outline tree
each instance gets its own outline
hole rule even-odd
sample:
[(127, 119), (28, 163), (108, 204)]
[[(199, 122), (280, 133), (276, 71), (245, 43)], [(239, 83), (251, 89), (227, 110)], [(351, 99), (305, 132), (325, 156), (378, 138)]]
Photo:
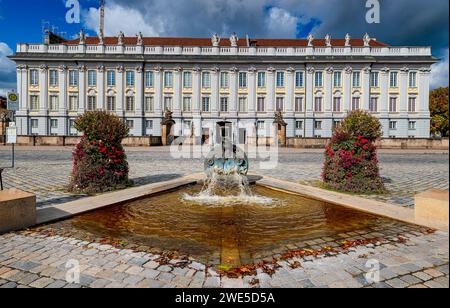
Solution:
[(437, 135), (443, 137), (449, 137), (449, 87), (443, 87), (433, 90), (430, 94), (430, 101), (431, 123), (431, 131), (433, 135)]

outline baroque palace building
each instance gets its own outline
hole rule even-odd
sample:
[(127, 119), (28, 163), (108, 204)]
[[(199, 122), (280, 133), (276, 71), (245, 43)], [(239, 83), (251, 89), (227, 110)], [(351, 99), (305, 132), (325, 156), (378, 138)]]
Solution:
[(148, 38), (141, 35), (126, 38), (122, 32), (116, 37), (87, 37), (82, 30), (78, 40), (48, 40), (43, 44), (18, 44), (16, 54), (10, 57), (17, 63), (18, 92), (20, 99), (20, 109), (15, 116), (19, 135), (72, 136), (79, 134), (74, 127), (75, 118), (86, 111), (103, 110), (115, 113), (127, 122), (132, 136), (162, 136), (161, 123), (167, 110), (171, 111), (175, 122), (171, 131), (173, 136), (202, 136), (204, 141), (214, 133), (215, 123), (225, 120), (232, 123), (234, 135), (242, 144), (250, 137), (269, 137), (276, 134), (273, 123), (276, 111), (281, 111), (287, 124), (286, 137), (311, 138), (330, 137), (333, 129), (351, 110), (362, 109), (370, 112), (381, 120), (385, 138), (430, 138), (429, 94), (431, 65), (437, 61), (432, 55), (430, 47), (392, 47), (366, 35), (361, 39), (353, 39), (348, 35), (343, 39), (333, 39), (328, 35), (323, 39), (316, 39), (311, 35), (306, 39), (239, 39), (234, 33), (230, 38), (222, 39), (216, 34), (211, 38)]

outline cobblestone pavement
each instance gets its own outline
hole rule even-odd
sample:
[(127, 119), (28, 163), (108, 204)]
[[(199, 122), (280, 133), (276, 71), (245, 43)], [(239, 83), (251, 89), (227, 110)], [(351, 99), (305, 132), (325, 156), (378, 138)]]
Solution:
[[(18, 232), (0, 236), (0, 288), (79, 288), (83, 287), (98, 288), (138, 287), (165, 288), (187, 287), (192, 288), (242, 287), (247, 288), (283, 287), (306, 288), (314, 287), (349, 288), (373, 287), (378, 288), (449, 288), (449, 249), (448, 234), (439, 232), (435, 233), (412, 231), (406, 233), (370, 244), (354, 246), (341, 253), (326, 253), (322, 255), (290, 258), (271, 264), (271, 268), (258, 269), (247, 276), (231, 278), (204, 264), (191, 259), (170, 259), (137, 250), (117, 248), (107, 244), (86, 242), (76, 238), (46, 233), (41, 230)], [(68, 283), (66, 279), (68, 260), (72, 268), (75, 260), (79, 264), (80, 274), (79, 283)], [(370, 265), (376, 262), (379, 271), (372, 272)], [(359, 237), (354, 234), (344, 234), (344, 236)]]
[[(425, 191), (431, 188), (449, 190), (449, 160), (448, 153), (437, 153), (414, 151), (381, 151), (379, 155), (381, 166), (381, 173), (386, 183), (389, 193), (384, 195), (374, 195), (366, 197), (401, 205), (406, 206), (413, 206), (413, 195), (417, 192)], [(6, 169), (4, 173), (4, 182), (6, 187), (14, 187), (37, 194), (39, 207), (68, 202), (85, 196), (68, 194), (64, 190), (68, 182), (72, 166), (71, 159), (71, 148), (62, 148), (29, 147), (18, 149), (16, 153), (16, 169)], [(128, 148), (127, 152), (130, 166), (130, 175), (137, 185), (147, 184), (171, 179), (194, 172), (201, 172), (203, 168), (203, 159), (173, 159), (170, 154), (168, 148)], [(251, 172), (291, 181), (312, 183), (320, 179), (323, 158), (321, 150), (306, 150), (280, 149), (279, 162), (275, 169), (269, 170), (261, 170), (257, 161), (251, 159)], [(9, 148), (0, 147), (0, 167), (9, 165), (10, 152)]]

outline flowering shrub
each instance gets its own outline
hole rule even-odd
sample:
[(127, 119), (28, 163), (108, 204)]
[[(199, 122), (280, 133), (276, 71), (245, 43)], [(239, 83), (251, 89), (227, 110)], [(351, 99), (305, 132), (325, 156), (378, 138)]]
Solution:
[[(376, 151), (375, 141), (381, 134), (381, 125), (377, 125), (378, 120), (370, 115), (363, 112), (359, 111), (350, 113), (343, 123), (334, 130), (332, 139), (330, 143), (326, 148), (324, 165), (322, 177), (324, 183), (328, 188), (350, 192), (358, 193), (379, 192), (384, 192), (384, 185), (379, 174), (378, 161)], [(360, 117), (366, 120), (361, 122)]]
[(93, 193), (98, 193), (123, 188), (130, 184), (128, 177), (129, 168), (124, 150), (121, 144), (122, 139), (128, 135), (129, 129), (120, 119), (113, 115), (99, 111), (97, 112), (89, 112), (78, 118), (75, 123), (75, 127), (83, 133), (81, 140), (76, 146), (73, 152), (73, 170), (69, 190), (74, 192)]

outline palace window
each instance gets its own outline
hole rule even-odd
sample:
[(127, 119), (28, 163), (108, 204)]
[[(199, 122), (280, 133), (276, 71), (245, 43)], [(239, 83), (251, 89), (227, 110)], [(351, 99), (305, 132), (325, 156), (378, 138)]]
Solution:
[(56, 70), (50, 70), (49, 73), (49, 82), (50, 86), (58, 86), (58, 71)]
[(69, 73), (69, 86), (74, 87), (78, 86), (79, 72), (75, 70), (70, 70)]
[(369, 106), (369, 111), (372, 112), (377, 112), (378, 108), (378, 98), (374, 97), (372, 97), (371, 99), (370, 97)]
[(30, 108), (32, 111), (36, 111), (39, 110), (40, 107), (39, 102), (39, 96), (37, 95), (30, 95)]
[(107, 72), (107, 86), (110, 87), (114, 87), (116, 84), (116, 77), (115, 72), (114, 70), (110, 70), (108, 71)]
[(335, 88), (339, 88), (342, 87), (342, 73), (340, 72), (334, 72), (334, 86)]
[(223, 112), (228, 112), (228, 97), (221, 97), (220, 102), (220, 111)]
[(397, 87), (398, 85), (398, 73), (396, 72), (391, 72), (390, 75), (390, 87), (393, 88)]
[(296, 72), (296, 76), (295, 80), (296, 88), (303, 88), (304, 86), (304, 73), (302, 72)]
[(146, 96), (145, 98), (145, 102), (144, 111), (148, 113), (153, 112), (154, 110), (154, 97), (152, 96)]
[(57, 95), (50, 95), (49, 99), (50, 103), (50, 111), (58, 111), (59, 109), (59, 96)]
[(207, 89), (211, 88), (211, 76), (209, 72), (203, 72), (202, 75), (202, 87), (203, 89)]
[(50, 122), (50, 128), (53, 129), (57, 129), (58, 127), (58, 120), (56, 119), (51, 119)]
[(172, 88), (173, 86), (173, 73), (169, 71), (164, 73), (164, 87), (167, 88)]
[(395, 121), (390, 121), (389, 124), (389, 129), (392, 130), (396, 130), (397, 128), (397, 122)]
[(88, 86), (91, 87), (95, 87), (97, 84), (97, 72), (94, 70), (89, 70), (88, 73)]
[(285, 83), (285, 76), (284, 72), (277, 72), (276, 77), (276, 86), (279, 88), (283, 88)]
[(302, 130), (303, 128), (303, 121), (296, 121), (296, 129), (298, 130)]
[(333, 120), (332, 128), (333, 130), (338, 127), (341, 123), (341, 121), (339, 120)]
[(352, 99), (352, 110), (359, 110), (360, 108), (360, 99), (359, 97), (355, 97), (353, 98)]
[(257, 100), (257, 112), (265, 112), (265, 97), (258, 97)]
[(127, 71), (126, 74), (126, 86), (129, 87), (134, 87), (135, 83), (135, 72), (133, 71)]
[(126, 112), (133, 112), (135, 109), (135, 100), (134, 96), (127, 96), (126, 99)]
[(134, 127), (134, 121), (132, 120), (126, 120), (126, 125), (131, 129), (135, 128)]
[(247, 88), (247, 73), (245, 72), (240, 72), (239, 75), (239, 88), (244, 89), (242, 88)]
[(153, 71), (146, 71), (145, 74), (145, 87), (148, 88), (153, 88), (154, 86), (154, 75)]
[(39, 81), (38, 70), (34, 69), (31, 69), (30, 72), (30, 83), (32, 86), (36, 86), (39, 85)]
[(257, 129), (260, 130), (264, 130), (265, 128), (265, 122), (263, 121), (257, 121)]
[(69, 135), (71, 136), (75, 136), (77, 135), (75, 125), (75, 120), (71, 119), (69, 119)]
[(416, 98), (414, 97), (410, 97), (408, 100), (408, 111), (411, 112), (416, 112)]
[(353, 72), (352, 77), (352, 86), (355, 88), (359, 88), (360, 86), (360, 72)]
[(315, 87), (323, 87), (323, 72), (315, 72)]
[(164, 97), (164, 107), (163, 105), (164, 111), (167, 110), (172, 110), (172, 101), (173, 101), (172, 97), (168, 96)]
[(416, 130), (416, 121), (409, 121), (409, 125), (408, 126), (409, 130)]
[(202, 112), (210, 112), (210, 97), (203, 97), (202, 100)]
[(183, 75), (183, 88), (187, 89), (191, 89), (192, 87), (192, 73), (190, 72), (184, 72)]
[(322, 97), (316, 97), (314, 101), (314, 108), (315, 112), (322, 112)]
[(296, 97), (295, 100), (295, 112), (302, 112), (303, 110), (303, 97)]
[(229, 76), (228, 72), (221, 72), (220, 82), (220, 86), (222, 89), (226, 89), (229, 88)]
[(317, 130), (321, 130), (322, 128), (322, 121), (315, 121), (314, 124), (314, 128)]
[(370, 85), (372, 88), (376, 88), (379, 87), (379, 73), (377, 72), (371, 72), (370, 75)]
[(114, 96), (107, 96), (107, 111), (112, 112), (114, 112), (116, 109), (116, 97)]
[(87, 109), (89, 111), (95, 111), (97, 108), (97, 103), (96, 96), (88, 96)]
[(39, 120), (37, 119), (31, 119), (30, 124), (32, 129), (37, 129), (39, 126)]
[(409, 75), (409, 87), (412, 88), (416, 88), (417, 86), (417, 73), (415, 72), (410, 72)]
[(183, 100), (183, 111), (186, 112), (191, 112), (192, 106), (192, 98), (188, 96), (189, 97), (184, 97)]
[(70, 95), (69, 98), (69, 111), (74, 112), (76, 112), (78, 109), (78, 96), (74, 95)]
[(146, 129), (148, 130), (152, 130), (153, 128), (153, 120), (146, 120), (145, 125)]
[(245, 97), (239, 97), (239, 112), (247, 112), (247, 98)]
[(397, 98), (393, 97), (394, 98), (390, 98), (389, 103), (389, 111), (392, 112), (397, 112)]
[(341, 97), (334, 97), (333, 100), (333, 112), (341, 112)]
[(258, 72), (258, 88), (265, 88), (266, 86), (266, 73), (264, 72)]
[(276, 111), (284, 111), (284, 97), (277, 97), (276, 100)]

